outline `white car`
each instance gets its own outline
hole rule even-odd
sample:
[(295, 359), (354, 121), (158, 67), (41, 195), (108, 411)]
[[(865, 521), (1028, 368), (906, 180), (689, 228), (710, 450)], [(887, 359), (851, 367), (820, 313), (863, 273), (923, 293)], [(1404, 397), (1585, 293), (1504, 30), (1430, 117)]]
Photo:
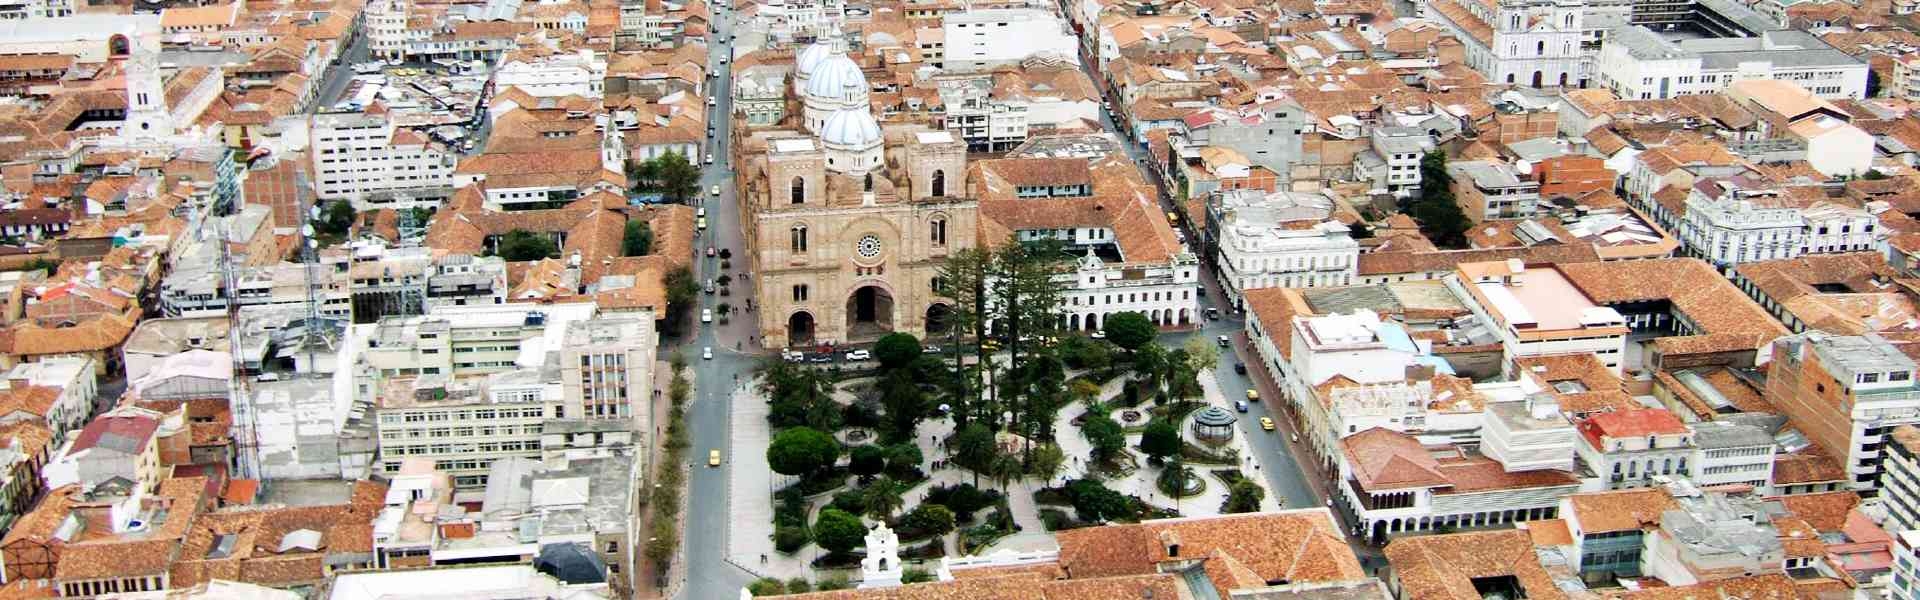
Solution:
[(869, 360), (871, 357), (870, 352), (866, 350), (854, 350), (846, 353), (846, 359), (850, 361), (860, 361)]
[(704, 206), (696, 207), (696, 217), (707, 217), (706, 210)]
[(706, 323), (712, 322), (712, 309), (703, 309), (701, 315), (701, 322)]
[(713, 358), (713, 351), (711, 347), (703, 347), (702, 358), (709, 360)]
[(1095, 339), (1106, 339), (1106, 334), (1101, 330), (1095, 330), (1090, 336), (1090, 338)]
[(721, 187), (718, 185), (713, 185), (710, 191), (711, 195), (715, 196), (719, 196), (721, 192)]

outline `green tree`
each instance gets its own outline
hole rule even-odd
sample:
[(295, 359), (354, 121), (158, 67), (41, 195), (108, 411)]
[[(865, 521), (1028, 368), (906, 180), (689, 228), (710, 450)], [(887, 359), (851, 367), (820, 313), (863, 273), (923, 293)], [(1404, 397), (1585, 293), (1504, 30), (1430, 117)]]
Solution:
[(655, 158), (650, 161), (656, 163), (658, 171), (657, 187), (660, 192), (669, 198), (678, 201), (684, 201), (699, 194), (699, 185), (700, 171), (682, 155), (676, 152), (670, 151)]
[(889, 476), (898, 480), (911, 478), (924, 460), (922, 452), (914, 442), (904, 442), (887, 447), (885, 452), (886, 462), (886, 471)]
[(679, 266), (668, 272), (663, 281), (668, 314), (663, 329), (672, 332), (677, 332), (694, 305), (701, 288), (688, 266)]
[(1218, 365), (1219, 353), (1216, 345), (1203, 337), (1194, 336), (1189, 338), (1184, 345), (1186, 367), (1195, 373), (1215, 369)]
[(887, 520), (904, 505), (903, 487), (889, 478), (883, 477), (868, 484), (864, 489), (862, 495), (863, 504), (867, 516), (876, 520)]
[(787, 586), (780, 580), (773, 578), (760, 578), (750, 583), (747, 590), (754, 596), (758, 597), (763, 596), (777, 596), (787, 594)]
[(867, 530), (858, 517), (838, 509), (829, 508), (821, 511), (813, 526), (813, 536), (816, 543), (831, 553), (843, 555), (848, 553), (863, 544)]
[[(958, 342), (963, 333), (981, 341), (988, 339), (985, 327), (988, 317), (988, 283), (992, 278), (993, 254), (982, 248), (974, 247), (951, 252), (941, 265), (936, 280), (941, 282), (936, 291), (954, 300), (947, 317), (949, 342), (946, 347), (952, 365), (950, 378), (946, 382), (948, 401), (953, 405), (955, 425), (962, 427), (975, 420), (992, 418), (995, 411), (982, 396), (978, 373), (963, 363)], [(975, 346), (976, 365), (989, 364), (985, 347)]]
[(891, 442), (910, 441), (914, 439), (917, 426), (928, 410), (928, 402), (917, 381), (911, 372), (905, 369), (892, 369), (881, 380), (881, 402), (886, 412), (887, 440)]
[(324, 204), (321, 208), (320, 216), (312, 221), (312, 225), (316, 233), (331, 236), (341, 236), (348, 233), (357, 215), (351, 203), (346, 200), (339, 200)]
[(654, 191), (658, 189), (660, 173), (658, 162), (653, 160), (641, 161), (629, 159), (625, 165), (625, 172), (631, 189), (643, 191)]
[(653, 233), (648, 222), (638, 219), (631, 219), (626, 223), (623, 238), (623, 256), (643, 256), (648, 254), (652, 248), (654, 237)]
[(559, 249), (550, 236), (538, 234), (522, 229), (514, 229), (505, 234), (499, 242), (497, 254), (506, 260), (512, 262), (539, 260), (559, 256)]
[(1458, 205), (1451, 188), (1452, 178), (1447, 169), (1447, 158), (1443, 152), (1437, 150), (1424, 155), (1421, 164), (1422, 181), (1420, 198), (1413, 205), (1413, 216), (1419, 223), (1424, 234), (1433, 242), (1441, 247), (1454, 248), (1465, 247), (1465, 233), (1471, 224)]
[(1121, 425), (1113, 420), (1104, 406), (1096, 405), (1086, 414), (1081, 430), (1082, 435), (1093, 445), (1093, 452), (1095, 460), (1106, 460), (1116, 456), (1125, 449), (1125, 433)]
[(926, 532), (936, 536), (947, 534), (955, 529), (955, 514), (947, 507), (936, 504), (921, 504), (903, 516), (900, 523), (902, 528)]
[(992, 459), (998, 452), (994, 433), (984, 424), (976, 422), (967, 425), (954, 434), (949, 444), (957, 464), (974, 472), (974, 479), (977, 486), (978, 475), (987, 470)]
[(1059, 474), (1064, 467), (1067, 458), (1061, 447), (1056, 444), (1044, 444), (1034, 449), (1029, 458), (1027, 465), (1027, 472), (1036, 478), (1050, 484)]
[(1005, 493), (1010, 482), (1014, 481), (1024, 474), (1024, 466), (1020, 456), (1010, 453), (996, 453), (988, 462), (986, 472)]
[(1098, 401), (1102, 390), (1099, 384), (1085, 378), (1077, 378), (1068, 383), (1068, 393), (1071, 398), (1084, 403), (1092, 403)]
[(839, 425), (841, 409), (832, 399), (832, 384), (825, 373), (776, 359), (769, 359), (762, 363), (760, 391), (767, 396), (770, 410), (768, 420), (777, 427), (808, 426), (824, 431), (836, 429)]
[(1221, 508), (1221, 513), (1239, 513), (1256, 512), (1260, 510), (1260, 504), (1265, 499), (1266, 491), (1262, 487), (1250, 479), (1244, 477), (1235, 481), (1229, 488), (1229, 493)]
[(1133, 353), (1132, 372), (1135, 387), (1143, 397), (1138, 401), (1149, 401), (1163, 390), (1170, 375), (1168, 354), (1160, 345), (1146, 345)]
[(885, 467), (885, 451), (878, 446), (868, 445), (854, 447), (850, 452), (850, 464), (849, 469), (853, 474), (862, 476), (875, 475), (883, 471)]
[(1118, 492), (1108, 488), (1095, 479), (1080, 479), (1072, 482), (1067, 486), (1067, 494), (1075, 510), (1078, 520), (1089, 523), (1098, 523), (1114, 519), (1131, 517), (1131, 502)]
[(1179, 453), (1183, 444), (1177, 426), (1172, 423), (1162, 419), (1156, 419), (1146, 427), (1142, 435), (1140, 446), (1142, 452), (1153, 458), (1163, 460)]
[(1154, 339), (1157, 334), (1157, 329), (1145, 315), (1137, 312), (1124, 312), (1108, 316), (1102, 326), (1106, 339), (1117, 346), (1130, 352), (1136, 352)]
[(1352, 238), (1357, 239), (1366, 239), (1374, 237), (1373, 229), (1365, 223), (1360, 221), (1349, 224), (1349, 233)]
[(795, 427), (781, 432), (771, 441), (766, 452), (771, 470), (781, 474), (793, 476), (810, 476), (831, 467), (838, 456), (839, 450), (838, 442), (826, 433), (806, 427)]
[(922, 349), (920, 341), (910, 334), (895, 332), (883, 336), (874, 344), (872, 354), (882, 370), (897, 370), (912, 364), (921, 355)]

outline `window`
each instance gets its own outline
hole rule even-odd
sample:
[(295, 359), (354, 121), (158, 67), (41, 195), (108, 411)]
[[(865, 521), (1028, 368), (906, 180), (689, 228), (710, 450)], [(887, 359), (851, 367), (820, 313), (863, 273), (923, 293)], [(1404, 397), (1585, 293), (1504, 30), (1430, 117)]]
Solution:
[(806, 284), (797, 284), (792, 287), (793, 302), (804, 302), (808, 300), (810, 293), (810, 287)]
[(801, 177), (797, 176), (792, 179), (790, 186), (790, 195), (791, 203), (796, 204), (804, 203), (805, 199), (805, 180)]
[(807, 228), (804, 224), (792, 226), (791, 235), (791, 251), (798, 253), (808, 251), (807, 236)]
[(945, 246), (947, 238), (947, 220), (943, 217), (935, 217), (930, 224), (930, 235), (932, 243), (936, 246)]
[(943, 197), (946, 195), (944, 170), (936, 169), (933, 173), (931, 179), (930, 196), (935, 197)]

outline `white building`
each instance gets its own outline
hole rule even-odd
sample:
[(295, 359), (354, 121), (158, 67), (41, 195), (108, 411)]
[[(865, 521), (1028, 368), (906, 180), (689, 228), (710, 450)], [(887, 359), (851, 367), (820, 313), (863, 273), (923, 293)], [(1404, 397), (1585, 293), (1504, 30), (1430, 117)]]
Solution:
[(1920, 531), (1912, 530), (1894, 532), (1892, 581), (1888, 596), (1891, 600), (1913, 600), (1920, 599)]
[(1017, 63), (1031, 56), (1043, 54), (1066, 58), (1078, 57), (1078, 42), (1067, 29), (1064, 22), (1050, 10), (1035, 8), (979, 9), (950, 13), (943, 18), (944, 50), (942, 68), (963, 71), (986, 70), (999, 66)]
[(1029, 126), (1028, 105), (1024, 102), (992, 98), (993, 80), (987, 76), (945, 79), (938, 82), (938, 91), (946, 111), (944, 129), (962, 137), (972, 152), (1001, 152), (1016, 146), (1027, 139)]
[(607, 67), (606, 59), (591, 49), (583, 48), (571, 53), (559, 53), (542, 56), (523, 56), (511, 53), (494, 71), (494, 88), (500, 91), (514, 86), (536, 97), (580, 96), (587, 98), (599, 98), (603, 96)]
[(1554, 267), (1528, 267), (1516, 258), (1509, 261), (1461, 264), (1445, 283), (1481, 322), (1491, 325), (1500, 337), (1505, 357), (1503, 372), (1514, 375), (1514, 361), (1522, 357), (1570, 354), (1594, 354), (1616, 375), (1620, 373), (1628, 330), (1623, 317), (1614, 309), (1598, 305)]
[(1692, 424), (1694, 447), (1691, 476), (1696, 483), (1705, 487), (1734, 484), (1747, 485), (1759, 490), (1769, 489), (1777, 445), (1772, 435), (1760, 427), (1724, 421), (1706, 421)]
[(1117, 313), (1136, 312), (1146, 316), (1157, 325), (1183, 325), (1198, 322), (1199, 261), (1191, 253), (1181, 253), (1165, 263), (1106, 262), (1095, 255), (1090, 244), (1073, 273), (1057, 275), (1053, 279), (1062, 286), (1062, 307), (1068, 329), (1094, 329), (1104, 324), (1105, 318)]
[(1687, 253), (1706, 260), (1725, 270), (1747, 262), (1797, 258), (1807, 253), (1845, 253), (1876, 248), (1880, 234), (1874, 216), (1863, 210), (1832, 203), (1818, 202), (1809, 206), (1772, 188), (1742, 188), (1744, 180), (1719, 179), (1703, 182), (1689, 190), (1684, 217), (1677, 235)]
[(1814, 116), (1791, 124), (1788, 129), (1791, 136), (1804, 141), (1808, 165), (1824, 175), (1833, 176), (1859, 176), (1871, 169), (1875, 153), (1875, 141), (1873, 136), (1855, 125), (1831, 116)]
[(378, 59), (404, 58), (408, 35), (408, 24), (407, 3), (399, 0), (376, 0), (367, 4), (363, 13), (370, 57)]
[(1359, 247), (1346, 225), (1332, 219), (1334, 200), (1326, 192), (1316, 193), (1242, 189), (1219, 192), (1209, 204), (1210, 225), (1218, 247), (1215, 266), (1226, 296), (1233, 306), (1243, 306), (1245, 290), (1275, 287), (1315, 287), (1351, 285), (1356, 274)]
[(1591, 63), (1598, 46), (1598, 38), (1584, 23), (1588, 6), (1584, 0), (1506, 0), (1498, 3), (1446, 0), (1428, 2), (1428, 15), (1434, 17), (1464, 44), (1467, 65), (1486, 75), (1490, 82), (1533, 86), (1585, 87), (1591, 78)]
[(1640, 25), (1617, 29), (1601, 51), (1596, 63), (1601, 84), (1626, 99), (1661, 99), (1687, 95), (1725, 92), (1735, 80), (1768, 79), (1793, 81), (1821, 98), (1863, 98), (1867, 92), (1868, 64), (1837, 49), (1809, 32), (1792, 30), (1765, 31), (1754, 37), (1689, 39), (1672, 41)]
[(1339, 490), (1333, 494), (1336, 505), (1353, 516), (1361, 531), (1377, 544), (1394, 534), (1435, 529), (1481, 527), (1555, 517), (1561, 497), (1578, 490), (1581, 484), (1569, 473), (1547, 469), (1515, 474), (1490, 457), (1469, 453), (1454, 447), (1432, 448), (1409, 435), (1382, 429), (1372, 429), (1343, 439)]
[(1655, 476), (1682, 477), (1690, 475), (1689, 460), (1694, 454), (1691, 430), (1668, 410), (1655, 408), (1595, 413), (1576, 423), (1580, 436), (1577, 454), (1590, 475), (1599, 477), (1610, 490), (1653, 485)]
[[(1910, 425), (1902, 425), (1894, 428), (1887, 436), (1882, 472), (1878, 480), (1888, 517), (1885, 528), (1890, 531), (1902, 531), (1920, 529), (1920, 429)], [(1908, 594), (1920, 594), (1920, 590), (1915, 590), (1909, 587)], [(1910, 581), (1909, 584), (1920, 584), (1920, 581)]]
[(58, 388), (60, 392), (46, 414), (47, 424), (57, 440), (64, 432), (82, 427), (92, 415), (94, 399), (98, 393), (98, 379), (93, 359), (83, 356), (46, 357), (35, 362), (25, 362), (17, 364), (5, 374), (5, 380), (0, 382), (0, 389), (11, 389), (15, 383)]
[(312, 117), (311, 150), (314, 177), (312, 183), (318, 198), (355, 200), (357, 209), (390, 207), (398, 199), (407, 197), (442, 198), (450, 195), (456, 156), (442, 149), (417, 132), (398, 128), (383, 114), (351, 113), (318, 113)]
[(1507, 472), (1539, 470), (1572, 471), (1575, 461), (1578, 435), (1574, 427), (1560, 411), (1557, 401), (1549, 395), (1529, 394), (1523, 401), (1487, 402), (1480, 432), (1482, 453), (1501, 463)]

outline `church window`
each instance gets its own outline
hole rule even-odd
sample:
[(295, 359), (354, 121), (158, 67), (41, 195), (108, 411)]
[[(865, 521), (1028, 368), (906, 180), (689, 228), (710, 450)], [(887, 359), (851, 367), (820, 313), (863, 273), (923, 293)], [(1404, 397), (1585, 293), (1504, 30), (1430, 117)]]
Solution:
[(808, 252), (807, 228), (805, 225), (795, 225), (791, 231), (791, 252)]
[(930, 195), (934, 197), (943, 197), (946, 195), (944, 170), (936, 169), (932, 174)]
[(805, 180), (801, 177), (797, 176), (792, 179), (790, 186), (790, 195), (791, 203), (796, 204), (804, 203), (805, 199)]
[(931, 241), (935, 246), (944, 246), (947, 242), (947, 222), (945, 218), (941, 217), (937, 217), (930, 222)]

